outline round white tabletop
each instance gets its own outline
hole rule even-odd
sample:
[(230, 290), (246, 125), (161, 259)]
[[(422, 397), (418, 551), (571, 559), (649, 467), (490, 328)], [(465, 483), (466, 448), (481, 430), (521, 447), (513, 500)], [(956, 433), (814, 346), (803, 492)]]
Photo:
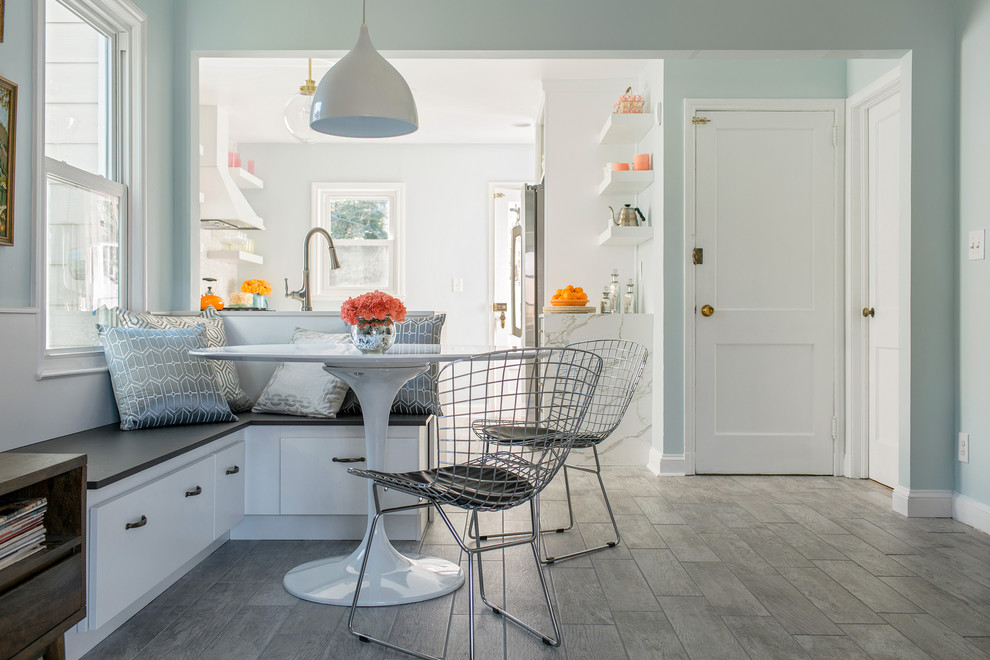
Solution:
[[(391, 404), (402, 385), (423, 372), (433, 363), (451, 361), (494, 350), (491, 346), (454, 346), (405, 344), (395, 345), (385, 354), (363, 354), (350, 344), (266, 344), (218, 347), (190, 351), (191, 355), (211, 359), (323, 363), (325, 369), (345, 382), (353, 389), (361, 404), (364, 423), (368, 469), (383, 470), (386, 438)], [(420, 555), (403, 555), (390, 544), (384, 529), (380, 527), (369, 559), (365, 579), (362, 584), (360, 606), (395, 605), (431, 599), (455, 591), (464, 581), (463, 571), (457, 564), (438, 558)], [(286, 574), (283, 583), (287, 591), (305, 600), (338, 605), (351, 605), (375, 510), (372, 481), (367, 480), (369, 518), (363, 541), (350, 555), (317, 560), (295, 567)]]

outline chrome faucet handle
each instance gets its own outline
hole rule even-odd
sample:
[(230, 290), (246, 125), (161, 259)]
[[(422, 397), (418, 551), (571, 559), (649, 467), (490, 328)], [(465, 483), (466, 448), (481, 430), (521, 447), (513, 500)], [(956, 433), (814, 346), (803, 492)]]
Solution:
[(303, 300), (303, 291), (302, 289), (295, 291), (289, 291), (288, 278), (285, 278), (285, 297), (293, 299), (302, 302)]

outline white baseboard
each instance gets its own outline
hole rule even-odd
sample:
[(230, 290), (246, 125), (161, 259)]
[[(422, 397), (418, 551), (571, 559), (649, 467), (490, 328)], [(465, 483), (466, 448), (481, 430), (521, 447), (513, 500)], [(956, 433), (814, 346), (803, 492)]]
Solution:
[(649, 452), (649, 456), (647, 464), (647, 468), (656, 476), (685, 476), (685, 458), (683, 454), (664, 454), (652, 447)]
[(952, 508), (953, 518), (986, 533), (990, 533), (990, 505), (985, 504), (959, 493), (953, 493), (952, 504)]
[[(368, 520), (366, 515), (248, 515), (230, 531), (230, 539), (237, 540), (358, 540), (364, 537)], [(384, 517), (384, 525), (390, 539), (421, 541), (427, 518), (427, 509), (423, 508), (407, 512), (391, 514)]]
[(648, 458), (646, 466), (653, 474), (659, 476), (661, 471), (661, 465), (662, 453), (654, 448), (650, 447), (648, 455)]
[(685, 458), (683, 454), (661, 454), (659, 462), (659, 468), (657, 472), (658, 476), (685, 476)]
[(953, 492), (946, 490), (913, 490), (897, 486), (894, 490), (892, 496), (892, 509), (896, 512), (908, 517), (953, 517)]

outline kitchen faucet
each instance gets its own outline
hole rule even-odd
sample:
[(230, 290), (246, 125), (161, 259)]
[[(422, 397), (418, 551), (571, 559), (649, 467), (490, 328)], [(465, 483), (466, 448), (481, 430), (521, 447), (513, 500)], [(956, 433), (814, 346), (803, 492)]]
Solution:
[(332, 237), (324, 228), (317, 227), (310, 230), (306, 235), (304, 242), (303, 281), (300, 289), (290, 292), (287, 278), (285, 278), (285, 297), (297, 300), (302, 303), (302, 311), (312, 311), (310, 288), (309, 249), (311, 239), (316, 234), (321, 234), (327, 239), (330, 259), (329, 265), (332, 270), (340, 270), (341, 266)]

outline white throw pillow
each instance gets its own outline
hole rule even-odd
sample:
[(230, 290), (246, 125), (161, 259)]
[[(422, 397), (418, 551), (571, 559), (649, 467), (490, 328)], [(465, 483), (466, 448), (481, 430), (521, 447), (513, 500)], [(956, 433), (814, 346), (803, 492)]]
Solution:
[[(348, 390), (347, 384), (324, 370), (321, 362), (284, 362), (279, 364), (251, 411), (257, 413), (271, 413), (320, 418), (335, 418)], [(296, 327), (291, 344), (328, 344), (346, 343), (350, 341), (349, 335), (314, 332)]]

